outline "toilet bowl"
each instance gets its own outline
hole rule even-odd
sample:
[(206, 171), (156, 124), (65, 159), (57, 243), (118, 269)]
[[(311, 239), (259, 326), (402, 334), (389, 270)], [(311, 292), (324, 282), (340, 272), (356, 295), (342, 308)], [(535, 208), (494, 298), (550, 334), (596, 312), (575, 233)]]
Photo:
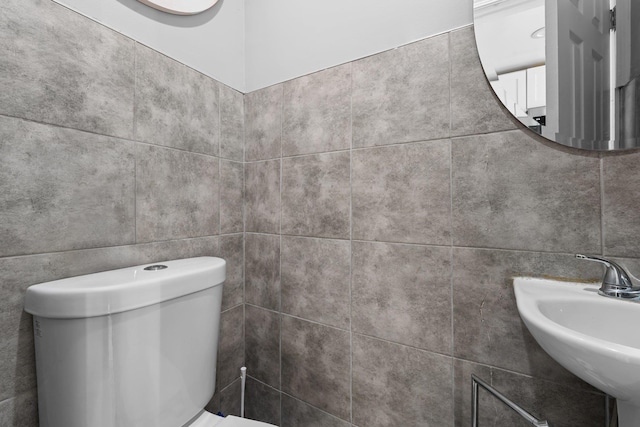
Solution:
[(232, 416), (228, 416), (224, 418), (218, 416), (205, 411), (201, 416), (196, 419), (193, 423), (188, 425), (188, 427), (263, 427), (274, 426), (271, 424)]
[(140, 266), (75, 277), (28, 287), (25, 298), (25, 311), (33, 315), (40, 427), (260, 427), (270, 425), (255, 421), (233, 417), (222, 418), (204, 411), (216, 388), (216, 363), (223, 282), (225, 278), (225, 260), (212, 257), (201, 257)]

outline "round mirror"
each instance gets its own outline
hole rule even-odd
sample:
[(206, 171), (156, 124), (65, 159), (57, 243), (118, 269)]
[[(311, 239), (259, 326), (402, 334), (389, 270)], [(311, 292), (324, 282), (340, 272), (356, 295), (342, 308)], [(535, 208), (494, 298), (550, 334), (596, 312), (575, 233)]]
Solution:
[(535, 132), (551, 140), (572, 147), (597, 150), (630, 149), (640, 145), (640, 0), (474, 0), (474, 27), (479, 54), (486, 75), (498, 97), (515, 117)]
[(169, 13), (179, 15), (193, 15), (204, 12), (214, 6), (218, 0), (138, 0), (142, 3), (159, 10)]

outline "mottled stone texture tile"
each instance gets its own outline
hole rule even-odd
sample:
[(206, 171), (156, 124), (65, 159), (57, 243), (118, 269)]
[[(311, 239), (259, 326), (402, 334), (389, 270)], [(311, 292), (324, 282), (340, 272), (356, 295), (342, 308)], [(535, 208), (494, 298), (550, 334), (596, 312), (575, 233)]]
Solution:
[(247, 370), (256, 379), (278, 389), (280, 388), (280, 375), (281, 371), (280, 350), (280, 314), (250, 305), (246, 305), (245, 310), (245, 341), (245, 355)]
[(245, 163), (245, 231), (250, 232), (280, 233), (280, 160), (274, 160), (265, 162)]
[(280, 310), (280, 236), (274, 235), (260, 235), (247, 233), (245, 237), (245, 260), (246, 282), (245, 286), (246, 298), (247, 303), (274, 310)]
[(134, 41), (119, 34), (51, 1), (31, 1), (7, 0), (2, 3), (0, 21), (0, 85), (3, 89), (0, 93), (0, 114), (4, 114), (118, 137), (131, 138), (133, 130), (134, 76)]
[(245, 360), (244, 337), (244, 308), (240, 305), (221, 314), (217, 364), (217, 372), (216, 376), (217, 384), (216, 388), (220, 390), (227, 386), (237, 379), (240, 375), (240, 369), (244, 364)]
[(19, 394), (12, 398), (4, 401), (0, 401), (0, 425), (4, 427), (38, 427), (39, 423), (38, 415), (37, 396), (37, 392), (35, 388), (26, 392)]
[(135, 160), (131, 144), (118, 139), (16, 119), (0, 117), (0, 242), (0, 256), (5, 256), (128, 244), (135, 242)]
[(350, 206), (350, 154), (346, 152), (341, 152), (282, 159), (282, 233), (287, 234), (336, 238), (349, 238), (350, 222), (349, 218)]
[(136, 44), (136, 94), (135, 117), (135, 138), (145, 142), (211, 155), (218, 155), (220, 123), (218, 82), (176, 61), (140, 44)]
[(219, 162), (217, 158), (152, 146), (142, 145), (138, 148), (136, 170), (136, 234), (138, 242), (144, 242), (213, 235), (218, 234), (219, 202)]
[(0, 402), (6, 399), (10, 399), (18, 394), (36, 388), (36, 380), (34, 345), (32, 322), (32, 316), (22, 311), (24, 289), (5, 289), (5, 284), (3, 283), (0, 296), (11, 299), (0, 303), (0, 353), (0, 393)]
[(282, 328), (282, 391), (311, 404), (344, 420), (349, 420), (350, 414), (350, 336), (348, 332), (283, 315)]
[[(551, 426), (572, 427), (599, 427), (605, 425), (605, 399), (604, 395), (587, 391), (578, 391), (562, 385), (511, 372), (459, 360), (455, 360), (455, 427), (466, 427), (471, 425), (471, 373), (475, 374), (539, 419), (546, 419)], [(526, 427), (531, 425), (484, 390), (480, 388), (479, 419), (479, 426), (501, 426)]]
[[(491, 383), (491, 367), (456, 359), (453, 360), (454, 373), (454, 395), (453, 399), (454, 409), (454, 423), (455, 427), (467, 427), (471, 426), (472, 406), (472, 374), (489, 384)], [(480, 388), (478, 396), (479, 400), (478, 405), (478, 410), (479, 426), (499, 426), (504, 425), (492, 423), (492, 419), (495, 418), (496, 411), (501, 409), (501, 403), (487, 392)], [(528, 402), (515, 402), (524, 407)]]
[(352, 331), (446, 354), (451, 354), (452, 341), (451, 318), (451, 249), (431, 247), (376, 243), (353, 242), (352, 317)]
[(349, 149), (351, 145), (351, 64), (349, 63), (295, 79), (284, 83), (283, 127), (282, 132), (282, 154), (286, 156)]
[(282, 394), (282, 419), (280, 427), (349, 427), (350, 423), (329, 414), (290, 396)]
[(226, 310), (242, 303), (244, 299), (244, 241), (243, 234), (237, 234), (233, 235), (228, 235), (220, 236), (220, 242), (218, 256), (226, 260), (226, 279), (224, 283), (222, 305), (222, 311)]
[(353, 151), (352, 183), (353, 235), (354, 239), (413, 243), (450, 244), (451, 237), (450, 143), (449, 139), (436, 141)]
[(599, 162), (597, 158), (572, 154), (544, 145), (519, 130), (501, 133), (456, 139), (452, 140), (453, 244), (461, 246), (487, 247), (549, 251), (599, 253), (601, 243), (599, 172)]
[(479, 249), (454, 248), (453, 259), (454, 355), (460, 358), (490, 365), (566, 384), (578, 389), (587, 386), (559, 365), (541, 349), (520, 319), (513, 291), (513, 276), (546, 276), (598, 280), (603, 272), (600, 266), (578, 260), (571, 255)]
[(354, 334), (353, 345), (353, 424), (368, 427), (413, 426), (437, 427), (452, 425), (453, 421), (453, 370), (451, 358)]
[(519, 128), (516, 121), (497, 98), (486, 78), (478, 56), (473, 28), (469, 27), (450, 33), (451, 45), (451, 132), (452, 136), (457, 136), (492, 132)]
[(246, 390), (245, 417), (249, 419), (269, 423), (280, 427), (281, 409), (281, 395), (279, 391), (264, 384), (248, 376), (246, 384)]
[(632, 257), (640, 256), (640, 174), (636, 172), (640, 163), (640, 153), (636, 152), (622, 156), (608, 156), (603, 159), (604, 194), (603, 207), (605, 255)]
[(220, 91), (219, 95), (220, 115), (220, 156), (224, 158), (240, 161), (244, 161), (244, 140), (245, 136), (244, 129), (244, 95), (241, 93), (222, 84), (219, 84)]
[(231, 233), (242, 232), (244, 228), (244, 164), (235, 162), (223, 160), (220, 161), (220, 233)]
[(252, 92), (245, 95), (245, 160), (250, 161), (279, 158), (282, 151), (282, 118), (283, 96), (283, 85), (279, 84)]
[(442, 138), (448, 137), (450, 124), (449, 107), (449, 35), (441, 35), (353, 62), (353, 147), (359, 147)]
[(219, 394), (219, 403), (217, 408), (210, 412), (216, 413), (219, 411), (225, 415), (231, 415), (240, 416), (241, 406), (241, 382), (239, 379), (215, 394)]
[(282, 237), (282, 312), (348, 330), (350, 323), (350, 260), (351, 256), (350, 242), (344, 241), (312, 238)]

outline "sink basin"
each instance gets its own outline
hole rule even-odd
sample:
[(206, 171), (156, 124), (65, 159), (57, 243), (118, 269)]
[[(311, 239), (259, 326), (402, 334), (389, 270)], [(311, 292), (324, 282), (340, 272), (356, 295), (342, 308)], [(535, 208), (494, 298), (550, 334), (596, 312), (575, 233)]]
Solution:
[(636, 427), (640, 425), (640, 334), (636, 329), (640, 321), (640, 303), (604, 297), (597, 294), (599, 285), (520, 277), (513, 280), (518, 310), (526, 326), (543, 349), (560, 364), (580, 378), (617, 399), (619, 427)]

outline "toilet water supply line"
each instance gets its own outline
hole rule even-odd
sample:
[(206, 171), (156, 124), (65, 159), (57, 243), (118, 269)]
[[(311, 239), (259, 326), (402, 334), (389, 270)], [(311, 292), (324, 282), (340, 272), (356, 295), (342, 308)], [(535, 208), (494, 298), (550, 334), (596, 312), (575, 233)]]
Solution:
[(240, 414), (241, 418), (244, 418), (244, 411), (245, 395), (246, 373), (247, 368), (246, 367), (242, 367), (240, 368), (241, 372), (241, 403)]

